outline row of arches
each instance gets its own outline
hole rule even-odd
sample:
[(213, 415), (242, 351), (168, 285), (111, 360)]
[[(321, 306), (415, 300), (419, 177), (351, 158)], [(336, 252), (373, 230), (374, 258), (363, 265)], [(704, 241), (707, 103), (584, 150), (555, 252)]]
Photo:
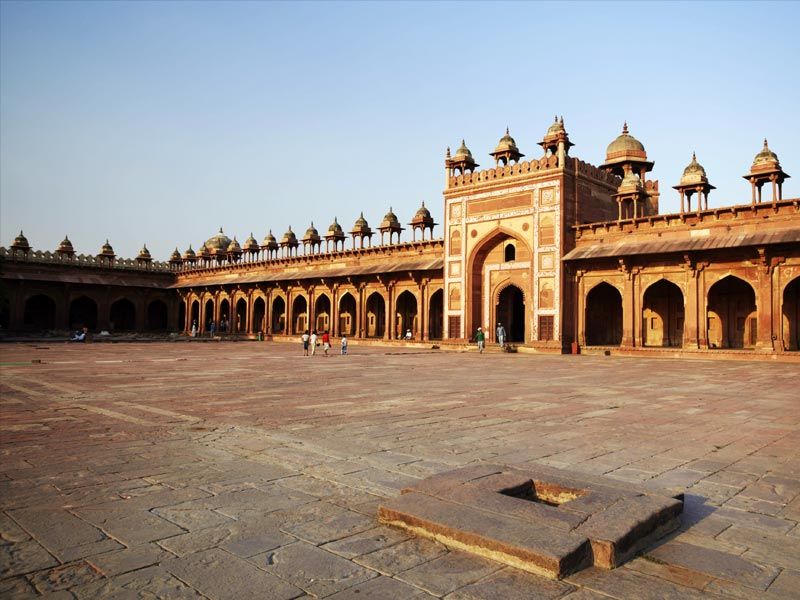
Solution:
[[(167, 331), (169, 327), (169, 312), (167, 304), (159, 299), (155, 299), (146, 304), (143, 315), (137, 314), (137, 307), (129, 298), (120, 298), (109, 305), (107, 317), (109, 330), (118, 332), (146, 330), (151, 331)], [(35, 294), (25, 300), (23, 310), (23, 325), (25, 329), (39, 331), (59, 329), (57, 304), (55, 299), (46, 294)], [(95, 331), (100, 321), (100, 308), (97, 301), (87, 296), (80, 296), (70, 301), (68, 306), (66, 327), (70, 329), (88, 328)]]
[[(758, 333), (758, 316), (755, 291), (749, 283), (730, 274), (713, 284), (707, 293), (706, 334), (709, 348), (748, 348), (756, 345)], [(680, 347), (684, 344), (685, 306), (683, 293), (675, 283), (662, 279), (645, 289), (642, 306), (641, 345), (655, 347)], [(621, 292), (614, 286), (606, 282), (601, 282), (590, 290), (586, 298), (585, 337), (588, 346), (613, 346), (621, 344), (623, 335), (623, 304)], [(800, 342), (800, 278), (796, 278), (787, 285), (783, 292), (781, 317), (783, 321), (784, 345), (786, 349), (798, 350)]]
[(196, 299), (190, 300), (188, 305), (189, 317), (186, 323), (188, 332), (193, 328), (202, 333), (213, 330), (223, 333), (253, 334), (264, 333), (279, 335), (300, 335), (306, 331), (330, 332), (337, 337), (342, 335), (373, 338), (402, 338), (410, 329), (413, 339), (441, 339), (443, 330), (443, 291), (439, 289), (432, 293), (428, 302), (427, 321), (422, 323), (417, 296), (408, 289), (399, 293), (394, 302), (394, 318), (388, 319), (387, 299), (378, 291), (369, 292), (365, 299), (363, 321), (360, 317), (357, 296), (350, 292), (344, 292), (339, 296), (335, 312), (332, 299), (328, 294), (320, 294), (314, 299), (312, 308), (306, 295), (295, 295), (289, 308), (283, 295), (273, 297), (268, 307), (266, 297), (260, 296), (253, 298), (239, 297), (232, 306), (230, 298), (222, 298), (217, 308), (214, 298)]

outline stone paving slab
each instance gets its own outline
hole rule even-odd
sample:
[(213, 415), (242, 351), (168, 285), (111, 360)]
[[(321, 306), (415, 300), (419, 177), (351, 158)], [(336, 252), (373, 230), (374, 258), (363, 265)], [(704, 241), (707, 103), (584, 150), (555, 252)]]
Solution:
[[(800, 412), (797, 404), (796, 365), (744, 362), (660, 360), (641, 358), (442, 353), (354, 346), (349, 357), (302, 358), (295, 345), (270, 343), (77, 345), (0, 343), (0, 596), (8, 598), (184, 598), (265, 596), (272, 585), (278, 595), (314, 596), (253, 560), (299, 544), (309, 575), (331, 573), (337, 582), (349, 572), (365, 577), (347, 588), (316, 588), (336, 598), (387, 597), (514, 598), (520, 587), (535, 598), (794, 598), (800, 578)], [(376, 523), (377, 508), (427, 477), (468, 466), (491, 471), (500, 463), (526, 471), (552, 467), (637, 485), (636, 494), (647, 496), (669, 486), (671, 495), (686, 494), (681, 523), (662, 546), (611, 571), (588, 569), (557, 582), (507, 567), (484, 575), (470, 556), (425, 539), (389, 535)], [(237, 583), (222, 587), (225, 572), (236, 574)], [(561, 505), (579, 509), (589, 496)], [(511, 497), (496, 510), (520, 503)], [(591, 500), (612, 505), (599, 493)]]

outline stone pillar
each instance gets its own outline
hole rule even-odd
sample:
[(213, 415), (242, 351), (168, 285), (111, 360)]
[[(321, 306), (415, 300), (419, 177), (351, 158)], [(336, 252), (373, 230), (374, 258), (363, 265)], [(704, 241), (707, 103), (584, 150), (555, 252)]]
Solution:
[(682, 344), (684, 348), (699, 348), (699, 340), (698, 333), (702, 319), (700, 317), (698, 310), (698, 272), (692, 265), (688, 265), (685, 270), (686, 296), (684, 299), (684, 327)]
[(429, 308), (428, 304), (429, 300), (429, 279), (421, 279), (419, 284), (418, 303), (418, 319), (420, 324), (419, 331), (420, 339), (424, 341), (429, 341)]
[(773, 270), (769, 264), (765, 249), (758, 248), (762, 263), (757, 272), (756, 299), (757, 337), (755, 347), (759, 350), (774, 351), (773, 338), (773, 293)]
[(293, 310), (292, 291), (293, 291), (291, 286), (287, 286), (286, 293), (285, 323), (284, 334), (291, 335), (294, 333)]
[(339, 284), (334, 284), (330, 286), (331, 294), (331, 300), (330, 317), (331, 321), (329, 329), (331, 337), (340, 337), (341, 334), (339, 320)]
[(366, 304), (365, 291), (366, 285), (362, 282), (358, 287), (358, 293), (359, 297), (358, 301), (357, 318), (357, 333), (358, 337), (362, 338), (366, 337)]
[(262, 326), (262, 330), (266, 336), (267, 335), (272, 334), (272, 313), (273, 291), (273, 287), (266, 290), (264, 297), (265, 306), (264, 317), (264, 321)]
[(394, 299), (394, 283), (392, 282), (386, 285), (385, 307), (386, 305), (385, 320), (386, 321), (383, 340), (389, 340), (394, 339), (395, 316)]
[(708, 349), (708, 308), (705, 265), (696, 265), (697, 272), (695, 277), (697, 286), (698, 320), (698, 336), (697, 341), (699, 349)]
[(635, 321), (637, 321), (635, 295), (635, 275), (629, 268), (625, 273), (622, 298), (622, 317), (623, 321), (621, 347), (635, 347)]

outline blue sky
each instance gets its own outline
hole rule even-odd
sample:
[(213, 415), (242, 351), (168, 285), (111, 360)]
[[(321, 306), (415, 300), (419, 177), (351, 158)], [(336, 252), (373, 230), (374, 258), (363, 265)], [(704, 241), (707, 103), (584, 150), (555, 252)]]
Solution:
[(300, 234), (313, 222), (323, 232), (336, 215), (347, 230), (361, 211), (376, 226), (390, 205), (407, 222), (423, 200), (441, 223), (445, 147), (458, 145), (463, 137), (482, 166), (507, 125), (524, 153), (538, 156), (538, 142), (555, 114), (563, 115), (578, 157), (598, 165), (627, 118), (632, 134), (644, 143), (662, 190), (662, 213), (678, 208), (674, 186), (694, 150), (716, 188), (709, 206), (749, 202), (749, 186), (742, 178), (766, 136), (791, 178), (784, 186), (784, 197), (800, 197), (800, 77), (799, 3), (520, 3), (418, 3), (8, 2), (0, 3), (0, 243), (7, 246), (22, 227), (34, 248), (51, 249), (68, 233), (78, 252), (96, 253), (107, 236), (119, 255), (131, 257), (146, 242), (156, 259), (165, 259), (173, 248), (197, 247), (220, 227), (243, 242), (251, 230), (259, 241), (271, 227), (278, 238), (291, 225)]

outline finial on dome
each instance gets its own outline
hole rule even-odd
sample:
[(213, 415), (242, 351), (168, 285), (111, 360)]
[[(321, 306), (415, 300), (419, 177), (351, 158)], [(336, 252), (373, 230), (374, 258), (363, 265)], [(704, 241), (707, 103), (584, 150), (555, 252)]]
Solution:
[(558, 115), (554, 115), (554, 122), (557, 123), (558, 121)]
[(506, 135), (509, 135), (510, 134), (508, 125), (506, 128)]
[(627, 121), (625, 121), (623, 126), (622, 133), (624, 134), (628, 134), (628, 128)]
[(564, 124), (564, 120), (563, 115), (560, 117), (560, 121), (559, 121), (562, 126)]
[(425, 208), (425, 204), (423, 200), (422, 203), (422, 208)]
[(451, 150), (449, 146), (448, 146), (446, 150), (446, 158), (450, 158), (451, 156)]
[(692, 161), (695, 162), (696, 162), (696, 154), (694, 150), (692, 156)]
[(764, 139), (764, 147), (765, 149), (768, 148), (768, 144), (766, 136)]
[(223, 229), (221, 226), (219, 229), (219, 233), (223, 233)]

